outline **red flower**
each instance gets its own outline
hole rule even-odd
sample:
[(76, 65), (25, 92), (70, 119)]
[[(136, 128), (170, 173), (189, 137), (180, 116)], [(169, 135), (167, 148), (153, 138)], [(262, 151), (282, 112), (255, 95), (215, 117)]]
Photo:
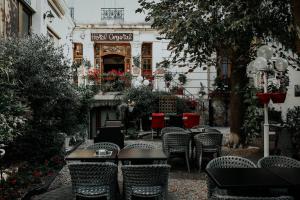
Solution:
[(33, 175), (35, 177), (41, 177), (42, 174), (40, 170), (34, 170)]
[(10, 184), (13, 185), (15, 185), (17, 181), (15, 178), (14, 178), (10, 180)]
[(44, 164), (47, 166), (48, 166), (49, 162), (48, 160), (45, 160)]

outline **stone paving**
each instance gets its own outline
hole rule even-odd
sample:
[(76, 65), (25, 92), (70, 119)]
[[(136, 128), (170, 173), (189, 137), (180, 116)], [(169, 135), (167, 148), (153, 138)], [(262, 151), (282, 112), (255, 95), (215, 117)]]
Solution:
[[(182, 160), (175, 160), (170, 163), (172, 167), (169, 178), (169, 200), (207, 200), (206, 174), (203, 172), (199, 173), (197, 169), (192, 169), (191, 173), (187, 172), (185, 165), (182, 165)], [(65, 166), (51, 185), (48, 192), (44, 194), (34, 197), (33, 200), (68, 200), (73, 198), (71, 190), (71, 181), (69, 173), (67, 166)], [(255, 162), (262, 156), (262, 152), (257, 148), (239, 149), (230, 149), (226, 147), (222, 147), (222, 155), (235, 155), (245, 157), (250, 159)], [(146, 139), (133, 140), (129, 140), (125, 142), (126, 146), (128, 144), (139, 142), (147, 143), (155, 145), (157, 148), (161, 148), (161, 139), (152, 140), (145, 138)], [(118, 179), (119, 185), (122, 192), (122, 178), (121, 169), (119, 169)], [(92, 141), (88, 141), (84, 143), (78, 148), (84, 148), (92, 143)]]

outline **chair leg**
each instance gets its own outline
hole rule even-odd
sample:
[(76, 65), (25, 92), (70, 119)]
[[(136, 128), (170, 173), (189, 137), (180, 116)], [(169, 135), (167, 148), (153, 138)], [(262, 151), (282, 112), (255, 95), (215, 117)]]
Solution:
[(189, 174), (190, 172), (189, 159), (189, 153), (187, 150), (185, 153), (187, 167), (188, 169)]
[(153, 129), (151, 129), (152, 139), (153, 141)]
[(202, 151), (200, 151), (199, 154), (199, 174), (201, 171), (202, 157)]

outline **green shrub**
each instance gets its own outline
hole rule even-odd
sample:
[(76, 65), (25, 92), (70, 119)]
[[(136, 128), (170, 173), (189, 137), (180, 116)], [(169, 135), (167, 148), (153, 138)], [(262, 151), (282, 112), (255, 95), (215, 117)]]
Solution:
[[(0, 77), (0, 88), (4, 88), (5, 84), (10, 86), (5, 93), (0, 94), (1, 100), (6, 99), (4, 104), (0, 104), (0, 109), (5, 111), (5, 116), (12, 116), (18, 118), (26, 117), (26, 126), (21, 127), (12, 123), (15, 130), (11, 131), (3, 130), (2, 115), (0, 121), (1, 125), (0, 130), (6, 132), (8, 136), (0, 138), (0, 142), (13, 135), (16, 140), (10, 140), (6, 159), (34, 160), (34, 159), (42, 161), (62, 152), (63, 137), (57, 133), (63, 132), (71, 136), (87, 124), (88, 103), (90, 98), (94, 93), (88, 89), (82, 88), (77, 88), (71, 84), (72, 71), (70, 67), (70, 63), (64, 58), (62, 48), (54, 46), (53, 42), (43, 36), (35, 36), (24, 38), (10, 38), (6, 40), (1, 40), (0, 47), (1, 72), (4, 68), (9, 71), (9, 79), (2, 74)], [(24, 112), (26, 107), (29, 112)]]

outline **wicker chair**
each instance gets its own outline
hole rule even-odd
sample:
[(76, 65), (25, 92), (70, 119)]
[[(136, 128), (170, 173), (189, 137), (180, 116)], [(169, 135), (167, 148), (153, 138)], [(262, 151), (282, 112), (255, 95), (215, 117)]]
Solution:
[(105, 197), (109, 200), (116, 199), (117, 189), (117, 166), (113, 163), (106, 162), (102, 163), (79, 163), (67, 165), (70, 171), (72, 186), (72, 190), (76, 197), (93, 198)]
[(264, 157), (259, 160), (257, 164), (258, 167), (263, 168), (300, 168), (300, 162), (292, 158), (284, 156), (267, 156), (269, 157)]
[(185, 132), (186, 130), (180, 127), (166, 127), (161, 130), (161, 135), (164, 135), (165, 133), (174, 132)]
[[(257, 164), (258, 167), (261, 168), (300, 168), (300, 162), (292, 158), (284, 156), (267, 156), (269, 157), (264, 157), (259, 160)], [(270, 193), (274, 195), (288, 195), (288, 189), (284, 188), (273, 188), (275, 189), (270, 189)]]
[(163, 135), (163, 143), (165, 146), (163, 150), (167, 155), (169, 158), (171, 154), (175, 154), (184, 153), (188, 170), (188, 172), (190, 172), (189, 159), (189, 153), (190, 139), (190, 135), (186, 133), (172, 132), (171, 132)]
[(217, 157), (220, 156), (221, 152), (222, 141), (223, 135), (220, 133), (213, 132), (209, 133), (205, 133), (197, 134), (194, 138), (196, 149), (196, 160), (199, 166), (199, 173), (201, 170), (202, 157), (203, 153), (212, 153), (217, 155)]
[(120, 147), (116, 144), (108, 142), (98, 142), (100, 143), (96, 143), (91, 145), (87, 147), (87, 149), (96, 150), (101, 149), (105, 149), (109, 151), (117, 150), (118, 152), (120, 151)]
[[(224, 157), (219, 157), (212, 160), (207, 164), (206, 168), (256, 168), (256, 165), (251, 161), (245, 158), (234, 156), (222, 156)], [(210, 199), (214, 193), (215, 197), (217, 195), (222, 196), (226, 194), (227, 193), (226, 191), (222, 191), (223, 194), (219, 195), (218, 193), (220, 191), (221, 191), (214, 183), (209, 177), (207, 182), (208, 192), (208, 199)]]
[[(154, 145), (150, 144), (140, 143), (135, 143), (127, 145), (122, 149), (129, 149), (133, 148), (140, 149), (155, 149)], [(136, 161), (126, 161), (126, 160), (122, 162), (123, 165), (138, 164), (143, 163), (141, 164), (145, 164), (145, 163), (146, 162)], [(165, 162), (164, 161), (154, 160), (153, 163), (156, 164), (165, 164)], [(151, 163), (146, 163), (146, 164), (150, 164)]]
[(163, 200), (167, 199), (168, 191), (168, 178), (170, 169), (170, 165), (125, 165), (121, 167), (123, 175), (123, 187), (126, 200), (131, 200), (132, 196), (141, 197), (146, 197), (151, 198), (155, 197)]
[(135, 143), (127, 145), (122, 149), (136, 148), (145, 149), (152, 149), (156, 148), (154, 146), (150, 144), (140, 143)]

